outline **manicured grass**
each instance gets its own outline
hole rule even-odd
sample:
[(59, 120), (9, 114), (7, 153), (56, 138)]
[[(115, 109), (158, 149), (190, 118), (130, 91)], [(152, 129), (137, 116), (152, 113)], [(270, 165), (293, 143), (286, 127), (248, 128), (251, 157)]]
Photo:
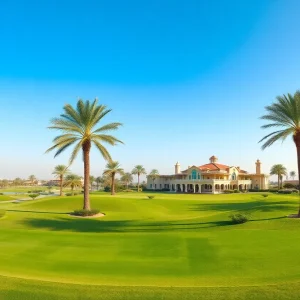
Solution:
[[(80, 219), (70, 216), (70, 212), (81, 207), (83, 196), (46, 198), (17, 204), (7, 203), (0, 204), (0, 209), (6, 209), (6, 217), (0, 220), (0, 258), (1, 262), (0, 275), (5, 275), (0, 281), (0, 299), (76, 299), (296, 299), (300, 285), (300, 249), (299, 236), (300, 220), (284, 218), (286, 215), (297, 211), (298, 195), (270, 195), (266, 199), (259, 194), (197, 195), (155, 194), (155, 198), (150, 200), (147, 193), (126, 193), (113, 196), (103, 193), (94, 193), (91, 197), (93, 208), (98, 208), (107, 215), (98, 219)], [(240, 225), (232, 225), (228, 216), (234, 212), (244, 212), (250, 215), (251, 221)], [(45, 281), (53, 281), (61, 283), (51, 283)], [(77, 290), (78, 294), (71, 292)]]

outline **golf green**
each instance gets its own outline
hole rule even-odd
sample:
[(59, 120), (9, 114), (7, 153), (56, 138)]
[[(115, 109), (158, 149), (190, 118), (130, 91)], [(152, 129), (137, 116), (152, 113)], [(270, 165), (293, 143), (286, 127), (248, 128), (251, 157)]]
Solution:
[[(95, 193), (91, 195), (92, 208), (98, 208), (107, 215), (96, 219), (81, 219), (70, 216), (69, 212), (82, 206), (82, 196), (45, 198), (17, 203), (0, 203), (0, 209), (6, 209), (6, 216), (0, 220), (1, 267), (0, 272), (0, 299), (296, 299), (300, 285), (300, 243), (299, 232), (300, 220), (285, 218), (286, 215), (297, 211), (298, 195), (282, 195), (270, 194), (266, 199), (260, 194), (198, 195), (156, 194), (154, 199), (149, 200), (146, 193), (127, 193), (111, 196), (105, 193)], [(244, 212), (250, 215), (250, 221), (240, 225), (232, 225), (228, 216), (235, 212)]]

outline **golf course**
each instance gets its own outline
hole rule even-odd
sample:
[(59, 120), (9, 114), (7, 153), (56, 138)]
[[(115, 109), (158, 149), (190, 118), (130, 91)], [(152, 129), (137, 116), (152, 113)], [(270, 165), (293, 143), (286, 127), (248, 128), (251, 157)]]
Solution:
[[(61, 197), (55, 196), (15, 203), (7, 201), (7, 196), (0, 201), (0, 211), (6, 211), (0, 219), (1, 266), (0, 271), (0, 299), (154, 299), (296, 299), (300, 294), (300, 246), (298, 230), (300, 225), (300, 220), (285, 217), (298, 211), (298, 194), (282, 195), (269, 193), (266, 198), (260, 193), (223, 194), (216, 195), (206, 194), (136, 193), (119, 193), (114, 196), (103, 192), (94, 192), (90, 195), (91, 207), (99, 209), (105, 216), (97, 218), (79, 218), (69, 214), (82, 206), (82, 195)], [(241, 212), (249, 217), (249, 221), (243, 224), (234, 225), (228, 215)], [(154, 199), (149, 199), (147, 195), (153, 195)]]

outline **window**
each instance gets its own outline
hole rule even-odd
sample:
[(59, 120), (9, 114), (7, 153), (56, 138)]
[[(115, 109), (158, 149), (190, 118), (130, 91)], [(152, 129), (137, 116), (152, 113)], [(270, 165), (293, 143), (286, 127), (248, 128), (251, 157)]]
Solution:
[(162, 184), (160, 184), (160, 190), (162, 188)]
[(150, 188), (152, 188), (152, 184), (150, 184)]
[(192, 170), (192, 171), (191, 175), (193, 180), (197, 179), (197, 171), (196, 170)]
[(189, 175), (189, 179), (191, 179), (191, 175)]
[(155, 186), (155, 190), (157, 186), (157, 185), (156, 183)]
[(231, 180), (236, 180), (236, 173), (234, 172), (231, 176)]
[(200, 177), (200, 173), (198, 173), (198, 179), (202, 178)]

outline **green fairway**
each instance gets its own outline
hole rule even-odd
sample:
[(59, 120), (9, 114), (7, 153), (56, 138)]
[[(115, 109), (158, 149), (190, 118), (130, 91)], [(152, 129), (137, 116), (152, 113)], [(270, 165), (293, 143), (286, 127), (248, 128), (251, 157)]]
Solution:
[[(113, 196), (103, 193), (93, 193), (91, 197), (92, 207), (100, 209), (107, 216), (96, 219), (80, 219), (70, 216), (69, 212), (82, 206), (82, 196), (66, 197), (54, 197), (20, 203), (0, 203), (0, 209), (6, 209), (6, 217), (0, 220), (0, 258), (1, 262), (0, 299), (214, 299), (296, 299), (300, 285), (299, 255), (300, 251), (299, 230), (300, 220), (285, 218), (286, 215), (297, 211), (298, 195), (270, 195), (266, 199), (259, 194), (200, 195), (156, 194), (154, 199), (149, 200), (146, 193), (126, 193)], [(250, 214), (250, 221), (241, 225), (232, 225), (228, 217), (231, 213), (239, 211)]]

